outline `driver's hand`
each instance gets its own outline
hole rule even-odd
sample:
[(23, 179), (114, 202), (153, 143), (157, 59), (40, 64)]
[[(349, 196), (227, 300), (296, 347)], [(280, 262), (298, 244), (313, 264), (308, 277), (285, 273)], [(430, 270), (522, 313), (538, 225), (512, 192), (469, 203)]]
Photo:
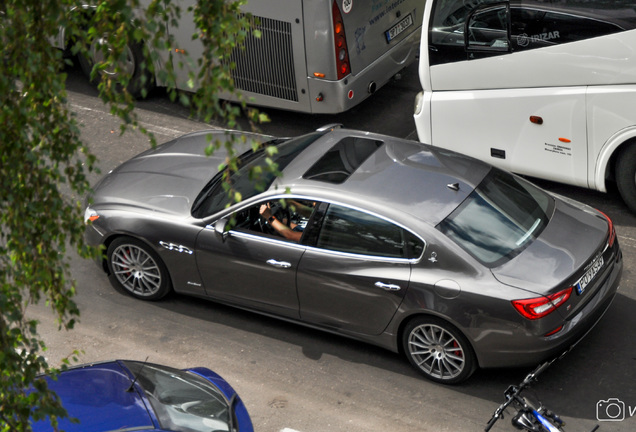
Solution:
[(266, 219), (269, 219), (271, 216), (271, 211), (269, 205), (270, 204), (262, 204), (259, 210), (260, 215)]

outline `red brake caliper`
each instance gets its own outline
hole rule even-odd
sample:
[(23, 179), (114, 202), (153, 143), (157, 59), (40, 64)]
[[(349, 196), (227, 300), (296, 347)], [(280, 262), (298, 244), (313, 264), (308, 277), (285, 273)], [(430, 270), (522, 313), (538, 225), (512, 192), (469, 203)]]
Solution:
[[(461, 357), (462, 352), (460, 350), (456, 350), (455, 352), (454, 350), (454, 354)], [(458, 348), (459, 346), (457, 342), (458, 341), (453, 341), (453, 347)]]

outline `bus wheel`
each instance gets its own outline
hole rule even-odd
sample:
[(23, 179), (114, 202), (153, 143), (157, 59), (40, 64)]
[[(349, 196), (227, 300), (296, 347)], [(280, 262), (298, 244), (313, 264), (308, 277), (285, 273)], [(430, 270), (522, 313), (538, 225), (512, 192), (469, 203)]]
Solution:
[[(145, 91), (146, 93), (153, 89), (155, 85), (153, 74), (148, 70), (143, 53), (143, 43), (135, 43), (126, 47), (125, 60), (121, 61), (118, 65), (109, 65), (105, 68), (97, 72), (97, 76), (90, 82), (94, 85), (98, 85), (102, 78), (108, 77), (117, 83), (119, 75), (124, 71), (130, 78), (127, 88), (127, 90), (133, 97), (138, 98), (142, 97)], [(87, 49), (87, 56), (80, 52), (78, 55), (78, 61), (83, 72), (90, 80), (92, 71), (95, 63), (99, 63), (105, 60), (104, 52), (107, 41), (107, 37), (96, 38), (96, 39)]]
[(636, 144), (632, 144), (623, 150), (618, 157), (616, 167), (616, 181), (619, 192), (623, 200), (632, 212), (636, 213)]

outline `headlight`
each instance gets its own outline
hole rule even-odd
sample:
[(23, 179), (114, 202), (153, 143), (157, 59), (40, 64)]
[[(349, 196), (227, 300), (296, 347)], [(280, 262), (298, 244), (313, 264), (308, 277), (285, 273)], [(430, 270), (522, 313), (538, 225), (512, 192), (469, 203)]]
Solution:
[(85, 210), (84, 217), (84, 221), (87, 225), (89, 222), (93, 222), (96, 220), (100, 217), (98, 213), (94, 210), (89, 207), (88, 206)]

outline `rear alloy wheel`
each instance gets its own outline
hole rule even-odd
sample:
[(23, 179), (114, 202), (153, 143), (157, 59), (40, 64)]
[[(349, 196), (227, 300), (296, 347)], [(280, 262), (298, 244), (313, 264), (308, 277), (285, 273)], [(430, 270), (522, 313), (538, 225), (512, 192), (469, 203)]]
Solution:
[(619, 192), (623, 200), (632, 212), (636, 213), (636, 144), (631, 144), (619, 153), (616, 168), (616, 181)]
[(411, 321), (406, 327), (402, 337), (403, 348), (411, 364), (421, 373), (429, 379), (441, 383), (452, 384), (462, 382), (471, 376), (476, 367), (475, 356), (470, 345), (464, 336), (453, 326), (439, 319), (432, 317), (420, 317)]
[(172, 289), (169, 275), (165, 266), (157, 254), (142, 242), (132, 238), (125, 237), (114, 240), (108, 249), (107, 254), (109, 270), (115, 278), (119, 285), (135, 297), (146, 300), (157, 300), (169, 293)]

